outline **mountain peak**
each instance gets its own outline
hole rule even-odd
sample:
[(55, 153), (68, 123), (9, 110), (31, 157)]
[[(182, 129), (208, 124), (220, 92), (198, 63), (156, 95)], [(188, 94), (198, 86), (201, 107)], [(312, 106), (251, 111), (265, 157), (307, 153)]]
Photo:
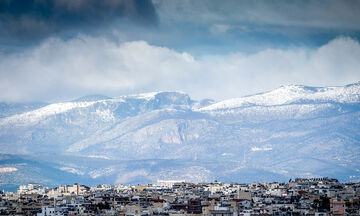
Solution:
[(180, 91), (157, 91), (153, 92), (149, 92), (136, 94), (133, 94), (121, 96), (118, 98), (129, 98), (144, 99), (151, 100), (149, 99), (154, 99), (157, 97), (166, 96), (170, 97), (171, 95), (172, 97), (179, 96), (185, 96), (189, 97), (188, 94), (185, 93)]
[(360, 82), (344, 86), (334, 87), (315, 87), (300, 85), (285, 85), (278, 88), (274, 90), (253, 95), (225, 100), (211, 105), (207, 107), (202, 108), (203, 111), (219, 110), (224, 109), (231, 109), (250, 106), (250, 105), (261, 106), (274, 106), (290, 104), (297, 103), (309, 103), (307, 102), (316, 103), (360, 103)]
[(82, 97), (81, 97), (72, 101), (73, 102), (90, 102), (94, 101), (105, 100), (112, 99), (112, 98), (107, 96), (101, 95), (87, 95)]

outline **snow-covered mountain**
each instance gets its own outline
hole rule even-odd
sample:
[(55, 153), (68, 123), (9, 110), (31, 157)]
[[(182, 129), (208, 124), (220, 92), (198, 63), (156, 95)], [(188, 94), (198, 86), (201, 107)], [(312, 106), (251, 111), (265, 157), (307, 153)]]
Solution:
[(201, 110), (206, 111), (213, 111), (220, 110), (237, 108), (249, 106), (275, 106), (293, 104), (309, 104), (332, 103), (359, 103), (360, 101), (359, 87), (360, 83), (356, 83), (340, 87), (313, 87), (294, 85), (283, 86), (275, 90), (268, 92), (249, 96), (240, 98), (236, 98), (227, 100), (202, 108)]
[[(76, 180), (93, 179), (95, 183), (121, 183), (154, 181), (159, 178), (166, 179), (179, 178), (191, 181), (222, 180), (235, 181), (270, 180), (283, 180), (298, 176), (331, 176), (346, 181), (360, 179), (360, 115), (360, 82), (340, 87), (311, 87), (294, 85), (284, 86), (269, 92), (217, 102), (207, 99), (200, 101), (192, 100), (187, 94), (180, 92), (158, 92), (112, 98), (100, 95), (86, 96), (70, 102), (37, 105), (26, 109), (6, 110), (16, 106), (7, 105), (1, 107), (0, 124), (0, 153), (10, 156), (22, 157), (40, 164), (50, 162), (53, 169), (46, 169), (46, 172), (70, 173), (70, 184)], [(18, 163), (10, 163), (0, 160), (0, 168), (14, 167), (5, 176), (0, 173), (1, 182), (7, 182), (8, 177), (19, 175), (20, 170)], [(55, 177), (52, 182), (57, 182)]]

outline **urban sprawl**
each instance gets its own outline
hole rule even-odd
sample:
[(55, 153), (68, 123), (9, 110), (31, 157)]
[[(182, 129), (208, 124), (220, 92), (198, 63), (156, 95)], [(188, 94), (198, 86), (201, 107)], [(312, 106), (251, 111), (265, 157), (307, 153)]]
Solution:
[(302, 179), (298, 178), (287, 183), (257, 183), (247, 184), (214, 182), (210, 183), (190, 183), (180, 180), (160, 180), (155, 184), (130, 186), (120, 185), (99, 185), (95, 187), (90, 187), (78, 184), (61, 186), (54, 188), (50, 188), (37, 184), (21, 185), (16, 193), (1, 191), (0, 196), (0, 215), (32, 215), (43, 216), (72, 215), (115, 215), (132, 216), (165, 215), (173, 216), (188, 215), (231, 216), (242, 215), (246, 216), (257, 215), (308, 215), (319, 216), (342, 215), (360, 215), (360, 183), (340, 183), (337, 179), (321, 178)]

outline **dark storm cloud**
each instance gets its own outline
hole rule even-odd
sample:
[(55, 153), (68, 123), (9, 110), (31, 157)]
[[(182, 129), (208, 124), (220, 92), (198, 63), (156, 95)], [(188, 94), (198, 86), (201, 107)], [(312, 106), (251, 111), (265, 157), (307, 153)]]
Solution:
[(151, 0), (0, 0), (0, 37), (5, 41), (10, 39), (21, 40), (30, 40), (43, 38), (55, 33), (59, 33), (66, 31), (80, 32), (103, 27), (121, 19), (133, 22), (144, 26), (156, 24), (157, 20), (157, 15)]
[(168, 21), (179, 21), (191, 23), (195, 22), (200, 23), (225, 23), (229, 25), (257, 25), (261, 26), (268, 25), (286, 27), (307, 27), (333, 29), (351, 29), (360, 30), (360, 25), (359, 23), (360, 15), (359, 11), (360, 7), (360, 1), (356, 0), (345, 0), (341, 1), (335, 0), (323, 0), (319, 1), (299, 0), (259, 0), (255, 1), (249, 0), (226, 0), (178, 1), (177, 2), (164, 0), (152, 0), (157, 7), (160, 17), (166, 17)]
[(239, 50), (253, 52), (266, 48), (270, 48), (294, 46), (308, 46), (317, 47), (325, 44), (334, 38), (345, 35), (360, 40), (360, 0), (322, 0), (318, 1), (300, 0), (220, 0), (182, 1), (153, 0), (162, 26), (166, 26), (166, 32), (174, 33), (161, 41), (170, 41), (181, 49), (195, 53), (221, 52), (226, 53)]

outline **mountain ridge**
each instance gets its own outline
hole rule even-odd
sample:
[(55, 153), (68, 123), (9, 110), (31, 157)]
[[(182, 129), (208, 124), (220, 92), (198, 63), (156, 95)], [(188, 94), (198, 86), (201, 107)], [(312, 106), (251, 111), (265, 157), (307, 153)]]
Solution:
[[(104, 183), (134, 183), (154, 181), (160, 176), (164, 179), (191, 179), (191, 181), (230, 180), (240, 181), (253, 178), (253, 180), (284, 180), (293, 177), (326, 176), (335, 177), (345, 181), (352, 181), (360, 178), (360, 83), (355, 83), (340, 87), (311, 87), (295, 85), (281, 87), (272, 91), (244, 97), (216, 102), (207, 99), (198, 101), (191, 99), (188, 94), (181, 92), (157, 92), (123, 96), (115, 98), (97, 97), (85, 97), (80, 101), (74, 101), (51, 104), (29, 111), (0, 119), (0, 154), (27, 155), (37, 162), (37, 157), (45, 158), (40, 162), (49, 161), (52, 165), (51, 172), (68, 172), (71, 181), (89, 179), (93, 182)], [(7, 178), (17, 178), (19, 170), (6, 174)], [(22, 167), (15, 164), (6, 164), (6, 167)], [(43, 169), (32, 166), (28, 169)], [(44, 182), (57, 182), (52, 179)]]
[[(356, 82), (358, 83), (349, 84), (345, 86), (327, 87), (314, 87), (299, 85), (289, 85), (283, 86), (274, 90), (257, 94), (242, 97), (238, 98), (234, 98), (218, 102), (208, 107), (201, 108), (203, 110), (222, 109), (239, 107), (245, 105), (260, 105), (267, 106), (282, 105), (286, 104), (293, 103), (300, 99), (317, 100), (322, 100), (326, 102), (339, 102), (356, 103), (360, 102), (360, 82)], [(325, 94), (321, 95), (321, 93), (328, 92), (330, 91), (330, 94)], [(347, 97), (343, 97), (344, 94)], [(278, 97), (282, 96), (283, 98)]]
[[(237, 106), (242, 106), (242, 103), (246, 103), (246, 102), (250, 105), (262, 105), (266, 106), (281, 105), (288, 104), (288, 102), (294, 102), (288, 99), (289, 100), (281, 101), (275, 101), (275, 103), (268, 103), (259, 104), (249, 102), (258, 96), (271, 97), (273, 93), (283, 96), (286, 94), (281, 95), (282, 92), (278, 92), (276, 91), (285, 90), (285, 93), (297, 92), (293, 90), (301, 90), (303, 91), (308, 90), (304, 93), (315, 93), (338, 90), (337, 94), (334, 96), (340, 96), (345, 94), (343, 93), (349, 93), (350, 101), (343, 99), (336, 101), (337, 98), (332, 98), (333, 95), (328, 95), (328, 98), (325, 97), (326, 101), (354, 103), (360, 102), (360, 81), (342, 86), (314, 87), (310, 86), (300, 85), (287, 85), (281, 86), (275, 90), (258, 93), (240, 97), (236, 98), (231, 98), (216, 102), (209, 106), (202, 107), (201, 110), (211, 110), (212, 107), (217, 107), (227, 102), (236, 101), (240, 101)], [(143, 99), (148, 100), (155, 99), (156, 96), (162, 94), (176, 94), (183, 95), (188, 97), (190, 96), (186, 93), (179, 91), (170, 92), (166, 91), (153, 92), (136, 94), (125, 95), (114, 98), (102, 95), (87, 95), (71, 101), (67, 102), (61, 102), (45, 105), (45, 107), (50, 106), (54, 106), (58, 105), (66, 110), (66, 105), (70, 105), (74, 103), (80, 104), (87, 104), (111, 101), (121, 101), (125, 102), (126, 99)], [(351, 92), (344, 92), (338, 91), (342, 89), (351, 89)], [(304, 95), (300, 95), (296, 97), (289, 97), (292, 99), (297, 99)], [(313, 99), (324, 99), (322, 98), (315, 98)], [(16, 113), (15, 115), (22, 114), (20, 113)], [(260, 100), (265, 98), (259, 98)], [(236, 107), (236, 104), (232, 105)], [(210, 99), (204, 99), (207, 100), (212, 100)], [(53, 112), (56, 114), (56, 111)], [(35, 110), (31, 110), (30, 112)]]

